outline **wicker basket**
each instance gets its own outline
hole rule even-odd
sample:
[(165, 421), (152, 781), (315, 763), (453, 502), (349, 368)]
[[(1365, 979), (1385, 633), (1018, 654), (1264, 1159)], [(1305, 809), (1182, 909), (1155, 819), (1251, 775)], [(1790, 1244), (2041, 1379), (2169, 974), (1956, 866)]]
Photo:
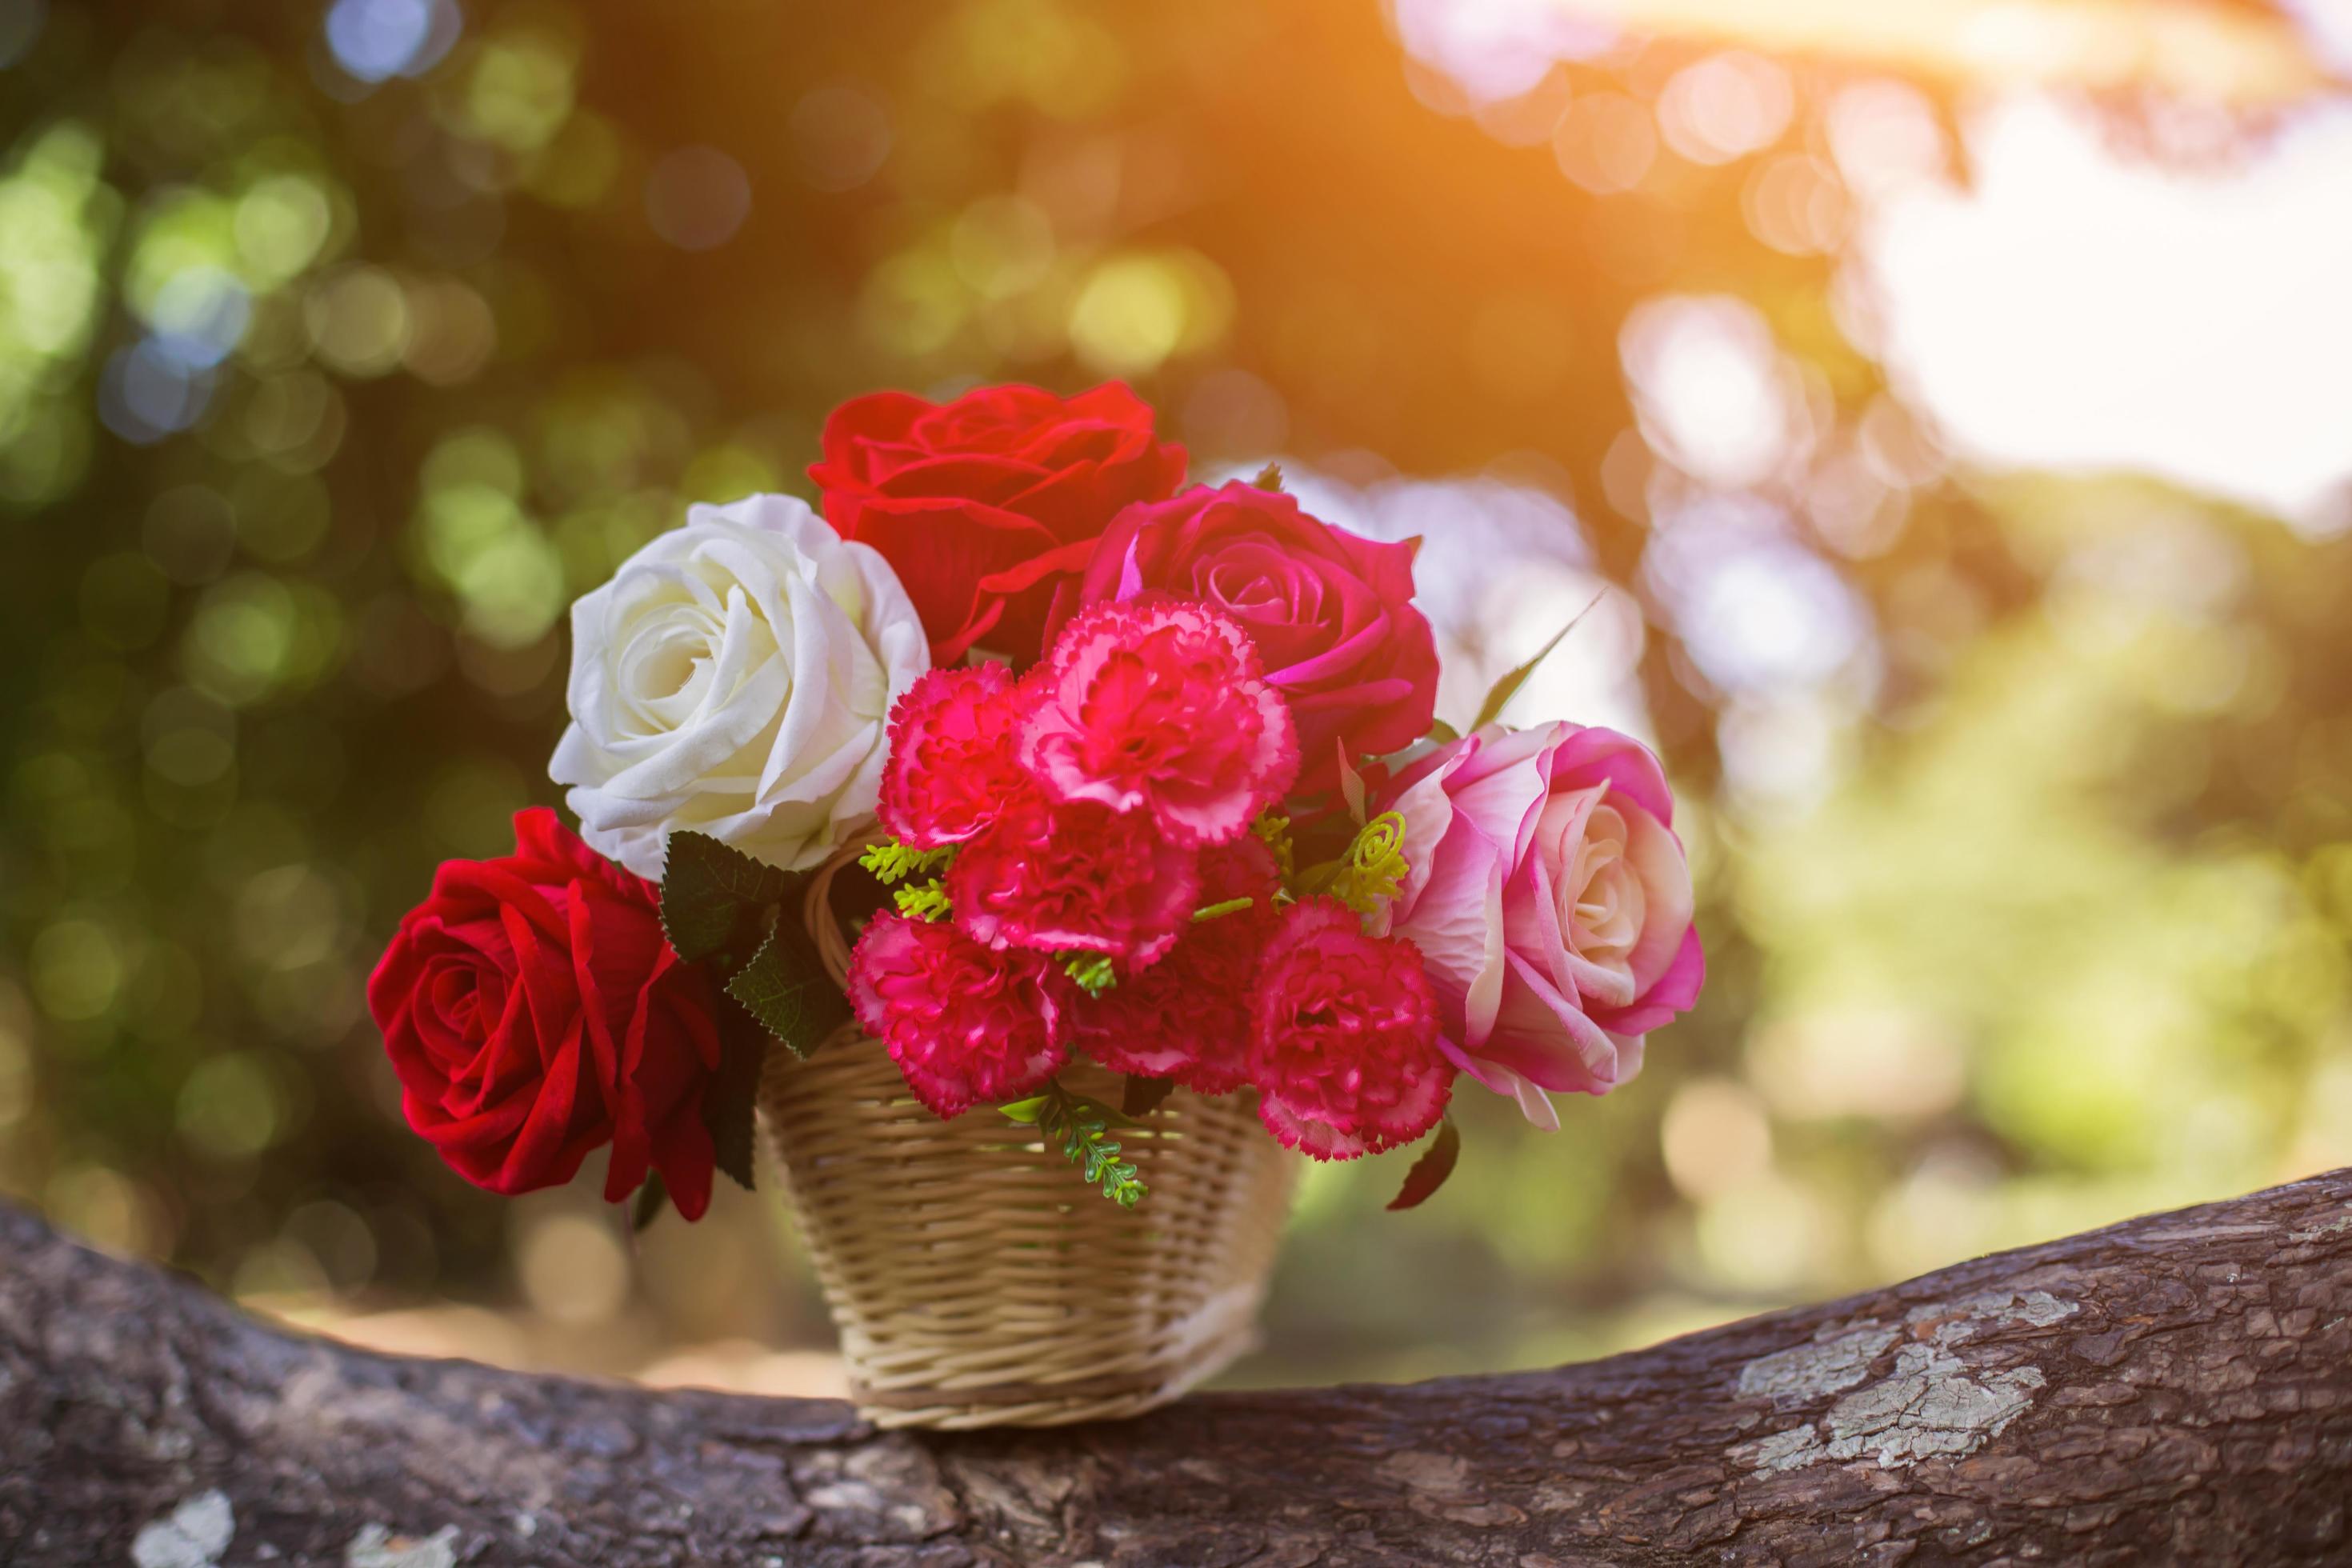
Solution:
[[(1133, 1415), (1169, 1402), (1248, 1349), (1287, 1210), (1297, 1162), (1260, 1128), (1249, 1093), (1207, 1100), (1179, 1089), (1120, 1138), (1150, 1189), (1132, 1212), (1106, 1201), (1031, 1131), (982, 1109), (943, 1122), (915, 1101), (885, 1049), (848, 1027), (803, 1062), (779, 1047), (771, 1053), (761, 1091), (761, 1118), (780, 1185), (811, 1255), (839, 1330), (854, 1401), (877, 1426), (948, 1428), (1054, 1425)], [(829, 875), (812, 887), (809, 911), (828, 966), (839, 975), (847, 951), (824, 903)], [(1117, 1104), (1120, 1080), (1091, 1064), (1074, 1063), (1060, 1077), (1073, 1091)]]

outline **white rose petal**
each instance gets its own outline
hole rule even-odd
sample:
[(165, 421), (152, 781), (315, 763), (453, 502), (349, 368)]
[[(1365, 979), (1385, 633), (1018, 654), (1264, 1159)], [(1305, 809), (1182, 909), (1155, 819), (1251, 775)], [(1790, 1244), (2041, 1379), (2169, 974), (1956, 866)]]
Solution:
[(572, 608), (573, 650), (567, 700), (572, 720), (550, 763), (589, 845), (643, 878), (660, 878), (669, 833), (681, 827), (709, 833), (766, 862), (792, 870), (816, 865), (873, 819), (890, 706), (928, 668), (928, 644), (919, 618), (891, 568), (871, 547), (841, 540), (800, 500), (764, 494), (723, 506), (693, 506), (685, 525), (651, 542)]

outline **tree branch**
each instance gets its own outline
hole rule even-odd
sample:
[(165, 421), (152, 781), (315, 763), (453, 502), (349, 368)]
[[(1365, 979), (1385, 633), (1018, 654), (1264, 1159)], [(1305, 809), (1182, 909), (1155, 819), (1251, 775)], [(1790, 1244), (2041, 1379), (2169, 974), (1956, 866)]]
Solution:
[(1491, 1563), (1533, 1568), (1605, 1563), (2345, 1562), (2352, 1542), (2352, 1171), (2290, 1186), (1965, 1264), (1875, 1295), (1760, 1318), (1581, 1367), (1421, 1384), (1203, 1396), (1134, 1423), (1064, 1431), (946, 1436), (871, 1432), (838, 1404), (635, 1389), (368, 1353), (259, 1325), (184, 1281), (90, 1253), (0, 1207), (0, 1560), (14, 1564), (140, 1563), (144, 1568), (308, 1563), (413, 1568), (468, 1564), (1119, 1565)]

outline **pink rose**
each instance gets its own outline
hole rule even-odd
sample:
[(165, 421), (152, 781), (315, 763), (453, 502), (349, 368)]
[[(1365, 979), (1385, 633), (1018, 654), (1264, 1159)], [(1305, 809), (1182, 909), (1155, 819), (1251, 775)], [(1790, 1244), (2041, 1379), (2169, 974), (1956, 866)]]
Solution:
[(1693, 891), (1684, 848), (1671, 830), (1672, 799), (1656, 756), (1636, 741), (1605, 729), (1558, 722), (1518, 732), (1494, 724), (1411, 765), (1384, 794), (1382, 805), (1402, 816), (1408, 873), (1396, 898), (1372, 922), (1376, 933), (1406, 936), (1420, 948), (1440, 999), (1443, 1047), (1464, 1071), (1496, 1091), (1515, 1096), (1530, 1121), (1555, 1129), (1558, 1121), (1543, 1089), (1602, 1094), (1639, 1071), (1645, 1035), (1692, 1006), (1704, 977), (1704, 958), (1693, 921)]
[[(1338, 781), (1338, 742), (1353, 758), (1395, 752), (1423, 738), (1432, 726), (1439, 664), (1431, 626), (1412, 603), (1415, 543), (1371, 542), (1328, 525), (1302, 510), (1295, 497), (1236, 481), (1219, 488), (1196, 487), (1171, 500), (1129, 506), (1111, 522), (1089, 563), (1075, 601), (1087, 605), (1159, 594), (1211, 604), (1245, 628), (1265, 663), (1266, 682), (1288, 700), (1298, 732), (1304, 790), (1327, 790)], [(1067, 619), (1067, 594), (1056, 601), (1055, 629)]]

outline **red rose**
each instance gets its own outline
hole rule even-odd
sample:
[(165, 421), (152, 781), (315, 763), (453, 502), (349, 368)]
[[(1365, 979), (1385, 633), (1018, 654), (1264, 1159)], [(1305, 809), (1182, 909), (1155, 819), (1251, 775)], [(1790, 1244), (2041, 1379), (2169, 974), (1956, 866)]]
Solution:
[(719, 1060), (719, 1038), (707, 977), (675, 956), (659, 925), (656, 889), (597, 856), (542, 806), (516, 815), (516, 852), (499, 859), (445, 862), (426, 901), (409, 913), (369, 980), (368, 1001), (402, 1086), (404, 1115), (460, 1176), (508, 1195), (568, 1182), (593, 1148), (613, 1144), (604, 1196), (617, 1202), (657, 1167), (681, 1215), (697, 1219), (706, 1208), (713, 1179), (714, 1146), (701, 1117), (704, 1085)]
[(1439, 668), (1433, 631), (1412, 602), (1414, 544), (1368, 541), (1316, 520), (1291, 495), (1236, 481), (1217, 489), (1199, 486), (1172, 500), (1128, 509), (1108, 527), (1085, 574), (1074, 602), (1087, 605), (1158, 592), (1208, 603), (1223, 611), (1250, 633), (1266, 669), (1265, 682), (1287, 698), (1299, 735), (1301, 792), (1330, 789), (1337, 782), (1337, 742), (1353, 755), (1377, 755), (1401, 749), (1425, 735), (1432, 726)]
[(976, 644), (1025, 664), (1036, 658), (1057, 579), (1084, 569), (1094, 542), (1123, 506), (1171, 496), (1183, 479), (1185, 450), (1154, 437), (1152, 410), (1121, 384), (1110, 383), (1070, 400), (1023, 384), (979, 388), (943, 406), (898, 392), (854, 398), (835, 410), (824, 427), (822, 461), (810, 468), (827, 520), (842, 537), (870, 545), (890, 562), (923, 619), (936, 664), (956, 663)]

